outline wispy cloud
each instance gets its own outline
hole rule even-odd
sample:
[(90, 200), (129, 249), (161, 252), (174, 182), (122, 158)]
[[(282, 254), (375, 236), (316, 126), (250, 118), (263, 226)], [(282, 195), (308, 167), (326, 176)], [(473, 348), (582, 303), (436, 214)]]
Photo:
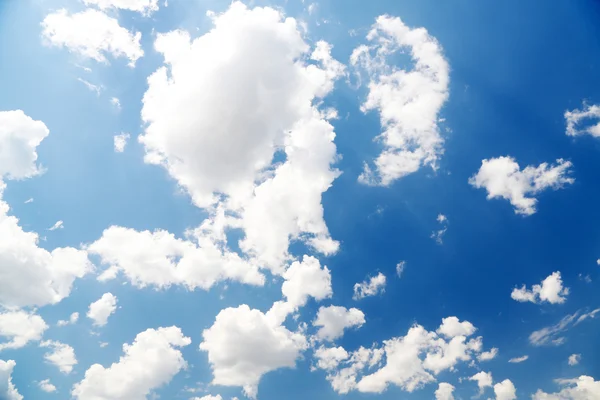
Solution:
[(59, 229), (63, 229), (64, 228), (63, 221), (61, 220), (57, 221), (52, 227), (48, 228), (49, 231), (54, 231)]
[(587, 313), (584, 313), (580, 310), (564, 317), (556, 324), (533, 332), (529, 337), (530, 343), (535, 346), (552, 345), (558, 346), (564, 343), (566, 339), (563, 335), (566, 331), (589, 318), (595, 318), (596, 314), (600, 313), (600, 308), (599, 308)]

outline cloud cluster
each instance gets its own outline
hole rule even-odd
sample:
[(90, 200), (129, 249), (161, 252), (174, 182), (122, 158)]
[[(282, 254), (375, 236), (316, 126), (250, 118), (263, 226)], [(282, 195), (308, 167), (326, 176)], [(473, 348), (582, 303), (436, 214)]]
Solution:
[[(594, 105), (584, 104), (583, 110), (577, 109), (570, 111), (566, 111), (564, 115), (566, 122), (566, 134), (570, 136), (578, 136), (587, 134), (600, 139), (600, 105)], [(590, 125), (581, 126), (585, 121), (589, 122), (593, 121)]]
[(559, 392), (550, 394), (539, 390), (532, 396), (532, 400), (591, 400), (600, 398), (600, 381), (595, 381), (592, 377), (583, 375), (578, 378), (558, 380), (559, 385), (564, 386)]
[(362, 299), (366, 297), (374, 296), (384, 292), (386, 284), (386, 276), (381, 272), (374, 276), (369, 278), (369, 279), (354, 285), (354, 292), (353, 299), (358, 300)]
[(547, 302), (553, 304), (561, 304), (565, 302), (569, 292), (569, 288), (563, 286), (563, 283), (561, 277), (561, 273), (558, 271), (553, 273), (542, 281), (541, 284), (533, 285), (532, 289), (528, 290), (524, 284), (521, 288), (514, 288), (511, 294), (511, 298), (520, 302), (533, 302), (531, 303)]

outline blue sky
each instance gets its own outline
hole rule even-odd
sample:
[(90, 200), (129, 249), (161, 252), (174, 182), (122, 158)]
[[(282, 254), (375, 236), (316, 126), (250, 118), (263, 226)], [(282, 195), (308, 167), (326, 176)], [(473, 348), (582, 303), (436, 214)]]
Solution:
[[(102, 400), (133, 399), (416, 399), (600, 399), (600, 224), (600, 190), (599, 3), (589, 0), (575, 2), (465, 1), (318, 1), (117, 0), (0, 0), (0, 180), (5, 185), (0, 201), (0, 373), (0, 398)], [(125, 148), (117, 148), (116, 135), (125, 135)]]

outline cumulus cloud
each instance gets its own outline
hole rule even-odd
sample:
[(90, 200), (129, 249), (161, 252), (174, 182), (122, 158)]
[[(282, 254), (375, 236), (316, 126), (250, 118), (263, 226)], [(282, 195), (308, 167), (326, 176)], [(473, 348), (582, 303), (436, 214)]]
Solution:
[(406, 267), (406, 261), (400, 261), (396, 266), (396, 272), (398, 277), (401, 278), (404, 271)]
[(297, 359), (302, 351), (307, 348), (308, 344), (304, 336), (300, 333), (290, 331), (284, 327), (279, 319), (255, 309), (251, 309), (246, 305), (242, 305), (236, 308), (227, 308), (220, 311), (211, 327), (203, 331), (203, 341), (200, 345), (200, 349), (208, 353), (208, 359), (213, 371), (213, 384), (228, 386), (241, 386), (248, 397), (256, 398), (260, 379), (266, 373), (281, 368), (293, 368)]
[[(383, 145), (383, 150), (374, 161), (374, 170), (367, 162), (363, 171), (358, 180), (366, 184), (387, 186), (397, 179), (417, 171), (423, 166), (429, 166), (436, 170), (438, 161), (443, 152), (443, 140), (439, 130), (439, 114), (449, 95), (449, 66), (442, 53), (442, 48), (435, 38), (429, 35), (425, 28), (408, 28), (399, 17), (379, 16), (367, 37), (371, 45), (361, 45), (352, 52), (351, 63), (364, 69), (369, 74), (369, 89), (368, 96), (361, 108), (364, 112), (375, 110), (379, 113), (380, 121), (383, 131), (379, 138)], [(409, 70), (400, 69), (387, 62), (387, 58), (399, 52), (407, 52), (411, 57), (415, 67)]]
[(498, 348), (493, 348), (488, 351), (480, 353), (477, 358), (480, 362), (487, 361), (494, 359), (497, 355), (499, 351)]
[(71, 373), (74, 366), (78, 363), (75, 354), (74, 349), (70, 345), (55, 341), (42, 341), (39, 346), (50, 348), (52, 351), (45, 354), (44, 359), (49, 362), (58, 367), (61, 372), (67, 374)]
[(583, 109), (577, 109), (570, 111), (566, 111), (564, 115), (566, 122), (566, 134), (570, 136), (578, 136), (587, 134), (600, 139), (600, 105), (592, 105), (584, 104)]
[(539, 284), (533, 285), (532, 289), (528, 290), (524, 284), (521, 288), (514, 288), (511, 294), (511, 298), (520, 302), (533, 302), (531, 303), (547, 302), (553, 304), (561, 304), (565, 302), (569, 292), (569, 288), (563, 287), (563, 283), (561, 277), (561, 273), (558, 271), (553, 273), (542, 281), (540, 286)]
[(50, 393), (58, 391), (57, 390), (55, 386), (55, 385), (52, 384), (49, 379), (45, 379), (39, 382), (38, 381), (38, 385), (41, 390), (47, 393)]
[(448, 219), (445, 215), (441, 214), (439, 214), (436, 220), (440, 225), (440, 229), (433, 231), (430, 237), (436, 241), (436, 243), (440, 245), (443, 244), (443, 237), (447, 231), (448, 227), (449, 224)]
[(524, 355), (524, 356), (512, 358), (509, 361), (509, 363), (520, 363), (525, 361), (528, 360), (529, 356), (528, 355)]
[(123, 152), (125, 148), (130, 137), (131, 136), (127, 133), (122, 133), (118, 135), (115, 135), (113, 139), (114, 145), (114, 151), (119, 153)]
[(0, 314), (0, 336), (8, 340), (4, 342), (0, 343), (0, 351), (7, 349), (17, 349), (25, 346), (32, 341), (39, 341), (48, 327), (45, 322), (40, 316), (22, 311), (7, 311)]
[(10, 209), (7, 203), (2, 200), (2, 195), (6, 186), (2, 179), (23, 179), (33, 177), (44, 170), (37, 165), (37, 147), (50, 133), (43, 122), (34, 120), (19, 110), (17, 111), (0, 111), (0, 235), (3, 239), (0, 243), (0, 305), (9, 308), (40, 306), (57, 303), (70, 294), (73, 281), (91, 271), (92, 267), (87, 258), (86, 252), (71, 248), (57, 248), (50, 252), (38, 246), (38, 235), (33, 232), (24, 232), (16, 217), (8, 215)]
[(516, 400), (517, 398), (516, 393), (516, 389), (513, 383), (509, 379), (505, 379), (505, 380), (501, 382), (494, 385), (494, 392), (496, 396), (496, 400)]
[(64, 228), (64, 224), (62, 220), (60, 220), (56, 222), (52, 227), (48, 228), (49, 231), (53, 231), (55, 230), (62, 229)]
[(568, 364), (569, 366), (573, 366), (578, 365), (581, 359), (581, 354), (573, 354), (569, 356), (568, 360)]
[(93, 9), (87, 9), (78, 13), (71, 14), (64, 8), (46, 16), (42, 23), (43, 30), (42, 34), (47, 44), (66, 49), (83, 57), (90, 58), (103, 63), (109, 63), (106, 57), (109, 53), (113, 58), (122, 57), (128, 58), (130, 67), (134, 67), (136, 62), (144, 53), (140, 45), (141, 33), (132, 33), (120, 26), (118, 20), (107, 15), (103, 12)]
[(350, 356), (346, 350), (342, 347), (335, 347), (327, 348), (322, 346), (315, 350), (314, 357), (317, 361), (316, 367), (323, 370), (328, 371), (336, 369), (339, 365), (341, 361), (348, 359)]
[(579, 324), (588, 319), (595, 319), (596, 314), (600, 313), (600, 308), (592, 311), (584, 313), (580, 310), (573, 314), (567, 315), (560, 320), (557, 324), (542, 328), (542, 329), (532, 332), (529, 337), (529, 341), (533, 346), (553, 345), (557, 346), (563, 344), (567, 339), (562, 335), (571, 328)]
[(364, 281), (354, 285), (354, 292), (353, 299), (358, 300), (362, 299), (366, 297), (373, 296), (384, 292), (386, 283), (386, 278), (384, 274), (380, 272), (379, 274)]
[(337, 306), (331, 306), (327, 307), (320, 307), (316, 319), (313, 323), (313, 326), (320, 327), (316, 334), (317, 340), (333, 341), (343, 336), (345, 329), (354, 327), (359, 328), (365, 323), (365, 317), (363, 312), (356, 308), (346, 309), (345, 307)]
[(110, 293), (104, 293), (100, 299), (90, 304), (88, 312), (87, 317), (93, 320), (93, 324), (100, 327), (106, 325), (109, 317), (111, 315), (116, 311), (117, 297)]
[[(321, 253), (330, 254), (336, 252), (339, 244), (331, 239), (323, 217), (321, 197), (340, 173), (331, 166), (337, 159), (333, 128), (317, 107), (322, 98), (332, 90), (334, 81), (343, 74), (344, 67), (330, 56), (331, 45), (319, 41), (311, 52), (295, 19), (285, 17), (277, 10), (267, 7), (250, 9), (237, 0), (222, 14), (211, 13), (214, 28), (204, 35), (192, 41), (189, 33), (180, 30), (158, 35), (154, 48), (164, 56), (165, 65), (148, 78), (148, 89), (143, 98), (142, 118), (148, 126), (139, 138), (146, 151), (145, 161), (163, 166), (190, 195), (197, 206), (205, 208), (220, 204), (235, 216), (235, 227), (243, 230), (243, 237), (239, 244), (241, 250), (265, 267), (282, 273), (282, 265), (289, 259), (288, 248), (291, 240), (302, 240)], [(275, 154), (282, 162), (273, 164)]]
[(75, 312), (70, 315), (69, 320), (60, 320), (57, 322), (57, 326), (61, 327), (63, 326), (75, 324), (78, 321), (79, 317), (79, 313), (77, 312)]
[(472, 324), (458, 322), (455, 327), (460, 329), (448, 330), (449, 322), (455, 320), (451, 316), (443, 321), (438, 331), (445, 331), (449, 334), (441, 336), (437, 333), (428, 331), (420, 325), (415, 325), (410, 328), (405, 336), (397, 337), (384, 341), (382, 346), (369, 349), (363, 348), (351, 353), (345, 353), (343, 348), (330, 349), (328, 353), (322, 351), (315, 354), (318, 359), (317, 367), (327, 371), (327, 378), (336, 392), (344, 394), (354, 390), (369, 393), (382, 393), (391, 383), (408, 392), (412, 392), (436, 381), (435, 375), (447, 370), (454, 370), (458, 363), (471, 361), (481, 353), (482, 337), (467, 339), (476, 331)]
[(559, 384), (565, 388), (556, 393), (549, 394), (544, 392), (540, 389), (532, 396), (532, 400), (594, 400), (600, 398), (600, 381), (595, 381), (592, 377), (583, 375), (578, 378), (563, 380), (558, 380)]
[(331, 286), (331, 277), (330, 272), (327, 267), (321, 267), (320, 262), (314, 257), (304, 255), (302, 262), (296, 261), (284, 272), (283, 276), (285, 280), (282, 286), (282, 293), (291, 305), (296, 308), (305, 305), (309, 297), (313, 297), (316, 300), (321, 300), (332, 297), (333, 292)]
[(0, 398), (8, 400), (23, 400), (23, 396), (19, 394), (18, 390), (17, 390), (12, 381), (12, 372), (17, 363), (13, 360), (7, 360), (9, 361), (0, 360)]
[(490, 159), (484, 159), (478, 172), (469, 179), (469, 183), (476, 188), (484, 188), (488, 192), (487, 199), (502, 198), (508, 200), (515, 208), (515, 213), (525, 215), (531, 215), (535, 213), (537, 200), (534, 196), (549, 188), (556, 190), (574, 182), (574, 178), (568, 177), (571, 171), (572, 163), (558, 158), (555, 164), (543, 163), (536, 167), (528, 166), (522, 170), (514, 158), (510, 157), (499, 157)]
[(455, 387), (452, 385), (448, 383), (443, 382), (439, 384), (438, 388), (435, 392), (435, 396), (436, 400), (454, 400), (455, 398), (453, 394)]
[(471, 382), (472, 381), (478, 382), (477, 383), (479, 390), (480, 395), (482, 395), (486, 389), (488, 387), (492, 387), (493, 382), (492, 373), (488, 372), (481, 371), (476, 374), (468, 378)]
[(442, 323), (436, 332), (450, 339), (459, 336), (471, 336), (476, 330), (474, 325), (468, 321), (460, 321), (456, 316), (450, 316), (452, 317), (443, 318)]
[(142, 14), (148, 16), (159, 9), (158, 0), (83, 0), (84, 4), (96, 6), (101, 9), (107, 9), (112, 8), (128, 10), (141, 13)]
[(153, 390), (157, 389), (171, 381), (176, 374), (187, 366), (181, 352), (178, 348), (191, 344), (190, 338), (184, 336), (178, 327), (173, 326), (164, 328), (150, 329), (138, 334), (132, 344), (123, 344), (123, 354), (118, 361), (106, 368), (98, 364), (93, 365), (86, 371), (84, 379), (75, 384), (71, 393), (77, 400), (119, 400), (123, 399), (134, 400), (146, 400)]
[(219, 395), (214, 395), (216, 396), (210, 395), (205, 395), (207, 396), (198, 397), (194, 397), (189, 400), (223, 400), (223, 398)]

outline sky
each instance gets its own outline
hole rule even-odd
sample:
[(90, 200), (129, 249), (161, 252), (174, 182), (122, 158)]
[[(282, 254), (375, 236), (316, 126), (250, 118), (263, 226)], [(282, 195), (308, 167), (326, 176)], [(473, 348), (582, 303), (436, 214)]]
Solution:
[(600, 80), (600, 3), (592, 0), (552, 2), (507, 0), (501, 2), (413, 0), (368, 2), (355, 0), (0, 0), (0, 399), (153, 400), (403, 399), (600, 400)]

